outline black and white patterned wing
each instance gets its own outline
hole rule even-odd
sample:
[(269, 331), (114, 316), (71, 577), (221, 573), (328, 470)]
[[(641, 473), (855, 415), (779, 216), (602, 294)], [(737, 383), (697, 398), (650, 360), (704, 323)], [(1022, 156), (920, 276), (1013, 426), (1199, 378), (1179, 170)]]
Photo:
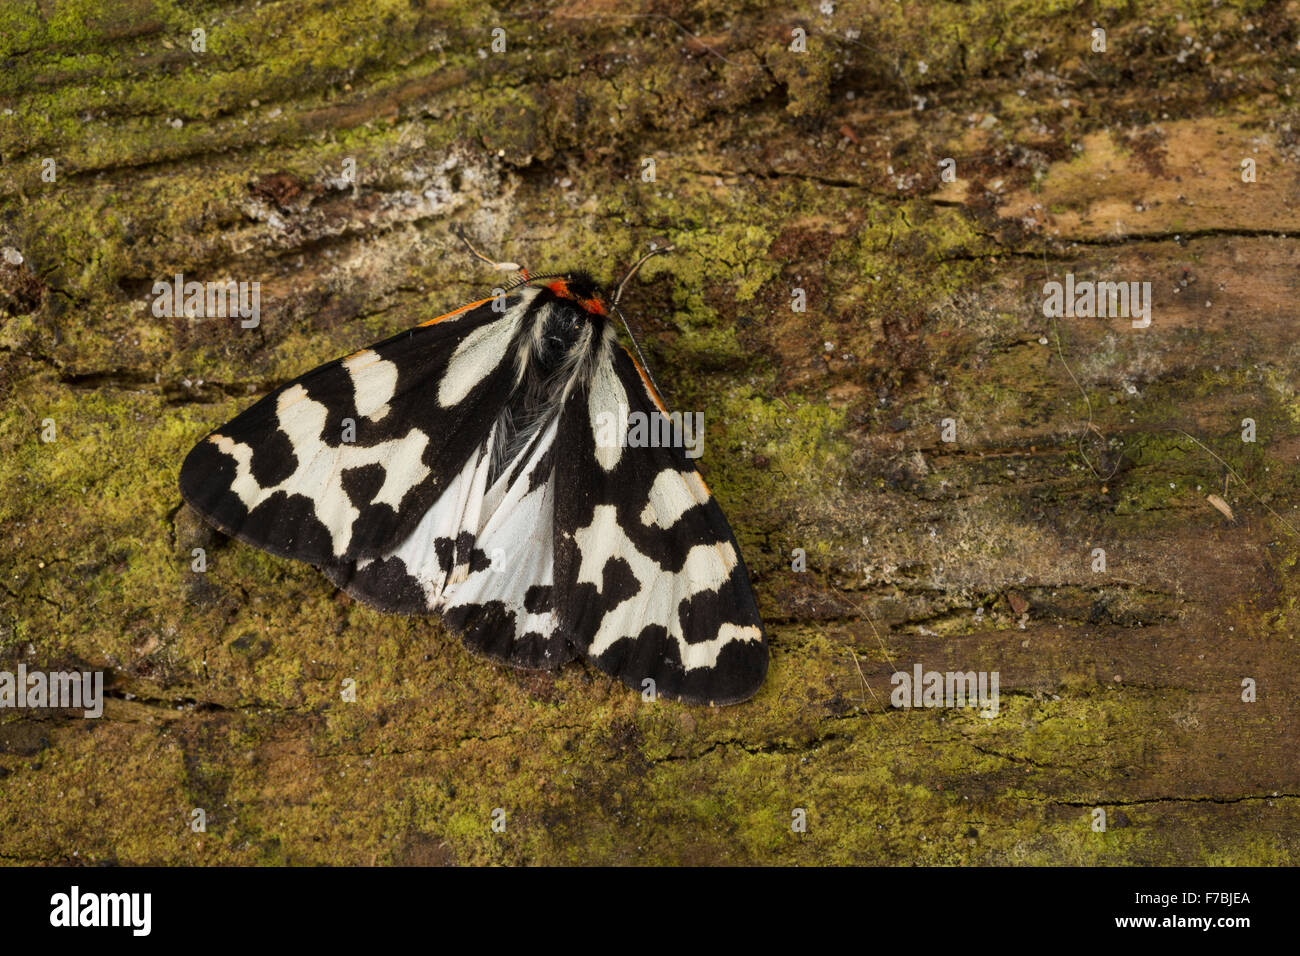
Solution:
[(318, 368), (281, 387), (199, 442), (181, 465), (180, 486), (184, 499), (221, 531), (275, 554), (323, 565), (378, 556), (409, 535), (458, 476), (489, 433), (514, 371), (509, 360), (510, 346), (536, 290), (524, 288), (507, 299), (505, 311), (493, 311), (489, 301), (480, 302)]
[(555, 667), (574, 656), (551, 613), (554, 484), (551, 473), (555, 427), (536, 433), (506, 466), (493, 461), (503, 410), (515, 384), (517, 343), (528, 339), (536, 288), (522, 287), (497, 310), (485, 299), (319, 368), (276, 390), (198, 444), (181, 467), (181, 488), (185, 500), (221, 530), (272, 553), (316, 564), (334, 583), (362, 601), (385, 611), (441, 615), (473, 651), (517, 666)]
[(584, 657), (633, 688), (646, 690), (645, 678), (653, 680), (655, 693), (689, 702), (724, 704), (746, 700), (758, 690), (767, 672), (768, 652), (762, 624), (738, 545), (722, 512), (682, 447), (625, 447), (601, 431), (612, 415), (619, 423), (661, 412), (637, 365), (625, 350), (612, 343), (598, 357), (587, 388), (570, 394), (562, 414), (557, 446), (555, 575), (559, 622)]

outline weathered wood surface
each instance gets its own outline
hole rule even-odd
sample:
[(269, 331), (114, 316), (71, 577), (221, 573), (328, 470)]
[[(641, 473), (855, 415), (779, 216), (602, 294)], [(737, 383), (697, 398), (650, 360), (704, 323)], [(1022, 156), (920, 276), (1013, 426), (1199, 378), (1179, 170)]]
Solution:
[[(103, 668), (112, 692), (102, 719), (0, 710), (0, 859), (11, 863), (617, 862), (1296, 863), (1300, 822), (1296, 632), (1300, 427), (1297, 370), (1300, 4), (906, 4), (869, 0), (783, 13), (760, 4), (578, 2), (555, 9), (410, 2), (167, 3), (33, 0), (0, 9), (0, 243), (23, 258), (0, 265), (0, 668)], [(189, 445), (280, 381), (478, 295), (496, 280), (456, 248), (456, 223), (496, 254), (542, 271), (583, 266), (612, 279), (652, 240), (678, 247), (632, 284), (625, 302), (675, 407), (706, 412), (705, 474), (736, 527), (770, 629), (772, 673), (754, 702), (724, 710), (653, 704), (577, 664), (554, 675), (519, 674), (471, 657), (434, 622), (381, 615), (341, 597), (316, 571), (219, 538), (180, 507), (175, 476)], [(154, 318), (151, 286), (173, 276), (261, 281), (261, 326)], [(1000, 673), (1000, 713), (888, 707), (891, 673), (925, 668)], [(1152, 282), (1152, 323), (1043, 316), (1043, 283), (1065, 278)], [(208, 572), (190, 571), (192, 548), (207, 548)], [(794, 26), (808, 32), (806, 54), (789, 50)], [(207, 833), (190, 832), (192, 809), (207, 811)], [(1093, 26), (1107, 30), (1106, 53), (1090, 50)], [(792, 312), (792, 288), (806, 289), (808, 311)], [(207, 52), (191, 52), (190, 30), (202, 26)], [(807, 810), (807, 833), (791, 832), (794, 809)]]

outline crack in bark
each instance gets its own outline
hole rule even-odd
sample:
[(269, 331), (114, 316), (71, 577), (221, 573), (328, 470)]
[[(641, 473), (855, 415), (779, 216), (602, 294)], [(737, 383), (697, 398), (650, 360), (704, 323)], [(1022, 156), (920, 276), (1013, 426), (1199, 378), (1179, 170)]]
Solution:
[(1132, 243), (1186, 242), (1206, 238), (1276, 238), (1280, 239), (1295, 238), (1299, 230), (1293, 230), (1289, 233), (1271, 229), (1226, 228), (1204, 228), (1176, 232), (1140, 233), (1114, 237), (1102, 236), (1085, 238), (1081, 237), (1050, 237), (1050, 242), (1090, 246), (1109, 247), (1120, 246)]
[(686, 167), (687, 171), (703, 176), (742, 178), (748, 176), (763, 179), (780, 179), (787, 178), (824, 185), (833, 188), (853, 189), (864, 191), (877, 198), (885, 199), (889, 198), (886, 194), (875, 192), (865, 184), (851, 180), (808, 173), (770, 169), (766, 170), (748, 169), (739, 171), (727, 170), (713, 170), (694, 167)]
[(662, 764), (697, 760), (723, 747), (735, 747), (751, 755), (788, 754), (807, 753), (826, 741), (847, 740), (854, 739), (852, 735), (831, 732), (814, 738), (803, 743), (790, 743), (778, 741), (771, 741), (749, 744), (742, 739), (734, 738), (715, 741), (703, 749), (683, 754), (672, 754), (646, 760), (652, 767)]
[(1064, 764), (1054, 765), (1044, 764), (1031, 758), (1004, 753), (967, 741), (968, 745), (977, 752), (1002, 759), (1014, 763), (1031, 766), (1037, 769), (1050, 771), (1069, 770), (1075, 770), (1080, 769), (1075, 765)]
[(1123, 800), (1102, 800), (1084, 801), (1050, 800), (1049, 803), (1061, 806), (1087, 808), (1104, 807), (1125, 807), (1164, 803), (1211, 803), (1223, 805), (1254, 801), (1282, 799), (1300, 799), (1300, 793), (1291, 793), (1280, 792), (1269, 794), (1248, 794), (1230, 797), (1200, 796), (1164, 796)]

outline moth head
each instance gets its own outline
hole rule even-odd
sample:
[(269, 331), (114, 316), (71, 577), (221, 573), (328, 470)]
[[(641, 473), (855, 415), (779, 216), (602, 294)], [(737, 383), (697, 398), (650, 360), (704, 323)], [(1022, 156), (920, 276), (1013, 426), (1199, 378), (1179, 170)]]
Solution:
[(609, 314), (604, 301), (604, 293), (602, 288), (587, 272), (570, 272), (550, 278), (545, 287), (560, 298), (571, 302), (590, 315), (604, 317)]
[(600, 287), (590, 275), (576, 272), (534, 278), (542, 293), (534, 302), (529, 365), (546, 377), (563, 370), (566, 377), (580, 366), (584, 358), (601, 339), (607, 324), (607, 313)]

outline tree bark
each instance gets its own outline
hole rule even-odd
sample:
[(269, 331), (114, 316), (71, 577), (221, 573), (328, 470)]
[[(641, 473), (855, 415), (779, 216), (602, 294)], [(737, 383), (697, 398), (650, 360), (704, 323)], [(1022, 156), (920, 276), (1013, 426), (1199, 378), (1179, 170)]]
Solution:
[[(480, 4), (306, 1), (210, 4), (202, 17), (167, 3), (123, 2), (87, 20), (74, 3), (13, 4), (0, 11), (0, 604), (0, 668), (103, 670), (108, 687), (104, 716), (0, 709), (0, 860), (17, 863), (1297, 863), (1300, 763), (1296, 760), (1300, 401), (1297, 397), (1297, 4), (1193, 3), (1041, 10), (1039, 5), (839, 2), (792, 15), (753, 4), (583, 2), (499, 12)], [(381, 615), (342, 596), (315, 570), (222, 538), (180, 505), (176, 472), (192, 443), (266, 392), (319, 364), (486, 294), (500, 278), (462, 252), (457, 225), (490, 254), (540, 272), (580, 268), (614, 283), (651, 242), (674, 245), (630, 283), (624, 305), (673, 408), (705, 413), (704, 474), (731, 521), (754, 581), (773, 653), (769, 680), (754, 701), (721, 710), (654, 703), (578, 663), (551, 674), (518, 673), (471, 656), (433, 620)], [(260, 282), (260, 324), (155, 316), (154, 285), (175, 277)], [(1150, 322), (1044, 313), (1050, 285), (1089, 282), (1150, 283)], [(923, 671), (997, 674), (998, 709), (891, 706), (895, 680)]]

